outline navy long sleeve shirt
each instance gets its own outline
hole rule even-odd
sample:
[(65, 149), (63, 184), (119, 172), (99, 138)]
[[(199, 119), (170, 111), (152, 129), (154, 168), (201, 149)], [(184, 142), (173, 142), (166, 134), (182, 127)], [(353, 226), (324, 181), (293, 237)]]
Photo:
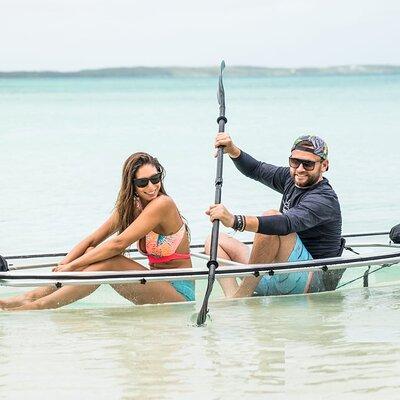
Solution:
[(296, 187), (293, 179), (290, 175), (290, 167), (280, 167), (258, 161), (242, 150), (240, 156), (232, 160), (237, 168), (246, 176), (260, 182), (283, 195), (279, 211), (282, 215), (258, 217), (259, 223), (258, 233), (273, 235), (285, 235), (296, 232), (314, 259), (320, 258), (335, 257), (341, 255), (342, 249), (341, 234), (342, 220), (339, 199), (326, 178), (311, 187), (303, 188)]

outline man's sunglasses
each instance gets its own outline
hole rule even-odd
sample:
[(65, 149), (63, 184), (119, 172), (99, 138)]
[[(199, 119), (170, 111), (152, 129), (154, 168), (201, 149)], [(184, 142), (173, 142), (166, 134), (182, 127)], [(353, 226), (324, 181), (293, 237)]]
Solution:
[(160, 172), (148, 178), (143, 178), (133, 179), (133, 181), (134, 185), (140, 188), (142, 188), (146, 187), (149, 183), (149, 181), (153, 184), (157, 184), (161, 181), (162, 177), (162, 173)]
[(322, 162), (320, 161), (305, 160), (292, 157), (289, 157), (289, 163), (290, 167), (297, 169), (302, 163), (304, 169), (307, 171), (311, 171), (314, 170), (316, 162)]

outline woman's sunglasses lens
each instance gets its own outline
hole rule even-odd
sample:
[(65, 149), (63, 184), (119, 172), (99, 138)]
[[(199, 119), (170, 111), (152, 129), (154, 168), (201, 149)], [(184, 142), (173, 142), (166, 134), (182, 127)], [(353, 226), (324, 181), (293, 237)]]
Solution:
[(161, 173), (158, 173), (149, 178), (134, 179), (133, 181), (136, 186), (140, 188), (146, 187), (148, 185), (149, 181), (153, 184), (156, 184), (160, 182), (161, 180)]
[(134, 182), (134, 184), (138, 187), (142, 188), (147, 186), (148, 185), (148, 181), (150, 180), (146, 179), (135, 179)]
[(161, 179), (161, 174), (159, 174), (161, 173), (157, 174), (149, 178), (152, 183), (155, 184), (159, 183)]

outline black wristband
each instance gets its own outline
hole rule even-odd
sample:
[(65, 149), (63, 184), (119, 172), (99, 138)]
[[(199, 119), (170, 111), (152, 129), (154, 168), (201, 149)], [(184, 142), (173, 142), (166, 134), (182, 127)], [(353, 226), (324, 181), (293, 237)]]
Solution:
[(237, 216), (238, 220), (238, 225), (237, 229), (240, 231), (241, 231), (243, 224), (242, 216), (240, 215)]
[(238, 220), (237, 215), (234, 215), (234, 222), (232, 226), (232, 227), (236, 232), (238, 229)]
[(246, 226), (246, 219), (244, 215), (234, 215), (234, 223), (232, 227), (235, 231), (239, 231), (242, 232), (245, 230)]

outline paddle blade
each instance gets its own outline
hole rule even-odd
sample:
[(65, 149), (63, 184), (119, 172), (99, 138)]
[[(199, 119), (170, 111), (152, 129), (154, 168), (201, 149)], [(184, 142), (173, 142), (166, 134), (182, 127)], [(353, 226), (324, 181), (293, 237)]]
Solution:
[(225, 96), (223, 82), (223, 78), (222, 80), (223, 75), (223, 71), (225, 67), (225, 64), (224, 59), (221, 63), (220, 69), (219, 82), (218, 88), (217, 95), (218, 102), (220, 106), (220, 116), (225, 116)]
[(197, 326), (199, 327), (204, 326), (207, 318), (208, 312), (208, 306), (209, 298), (211, 294), (213, 286), (215, 279), (215, 271), (219, 264), (215, 261), (208, 261), (207, 265), (209, 269), (208, 282), (206, 291), (202, 306), (198, 314), (197, 321)]

